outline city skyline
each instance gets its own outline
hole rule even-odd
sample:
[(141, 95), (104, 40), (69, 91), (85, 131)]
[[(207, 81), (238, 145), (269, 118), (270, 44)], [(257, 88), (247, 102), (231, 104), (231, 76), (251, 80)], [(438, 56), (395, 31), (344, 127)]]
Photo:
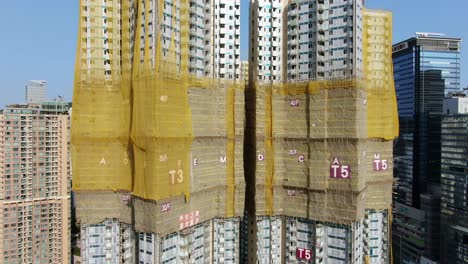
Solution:
[[(77, 32), (78, 14), (78, 4), (71, 1), (51, 1), (41, 2), (30, 0), (8, 2), (0, 11), (0, 31), (12, 41), (0, 43), (0, 55), (3, 59), (0, 63), (0, 79), (2, 83), (0, 90), (1, 95), (0, 102), (0, 108), (4, 108), (8, 103), (20, 103), (24, 101), (23, 89), (26, 84), (27, 80), (34, 79), (47, 80), (49, 99), (60, 95), (71, 102), (73, 86)], [(410, 2), (389, 0), (368, 0), (365, 5), (369, 8), (385, 9), (393, 12), (393, 21), (394, 25), (393, 42), (397, 42), (412, 36), (416, 32), (432, 32), (443, 33), (450, 37), (457, 37), (468, 40), (468, 31), (463, 30), (463, 22), (464, 12), (468, 7), (468, 2), (461, 0), (453, 0), (451, 5), (445, 5), (441, 6), (437, 0), (424, 1), (420, 0)], [(241, 0), (241, 59), (246, 61), (248, 54), (248, 8), (249, 0)], [(461, 74), (461, 88), (468, 86), (468, 69), (463, 59), (468, 56), (468, 49), (462, 49)], [(414, 11), (424, 5), (424, 15), (414, 20)], [(16, 29), (14, 31), (12, 25), (16, 25)]]

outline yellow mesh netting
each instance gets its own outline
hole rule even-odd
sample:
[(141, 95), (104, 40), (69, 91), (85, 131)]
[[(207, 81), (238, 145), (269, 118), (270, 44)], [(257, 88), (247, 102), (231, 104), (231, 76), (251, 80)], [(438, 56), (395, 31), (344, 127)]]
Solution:
[[(148, 1), (140, 0), (133, 6), (130, 1), (122, 1), (121, 26), (118, 3), (107, 4), (107, 29), (103, 32), (102, 15), (97, 4), (81, 11), (79, 41), (77, 53), (73, 112), (72, 121), (73, 188), (77, 191), (121, 190), (128, 191), (141, 198), (156, 201), (167, 201), (171, 199), (182, 208), (181, 201), (188, 205), (191, 196), (200, 196), (199, 201), (208, 201), (210, 191), (218, 193), (216, 202), (223, 206), (212, 206), (211, 216), (227, 217), (242, 213), (238, 196), (244, 196), (242, 157), (244, 153), (243, 142), (243, 85), (207, 78), (198, 78), (188, 73), (189, 49), (189, 1), (181, 1), (180, 8), (172, 8), (172, 17), (181, 17), (172, 21), (174, 28), (180, 28), (180, 32), (173, 31), (167, 49), (163, 50), (162, 30), (152, 42), (149, 10), (142, 8)], [(398, 121), (391, 60), (391, 14), (366, 10), (364, 18), (364, 68), (366, 79), (330, 80), (273, 85), (256, 85), (250, 88), (256, 90), (256, 193), (257, 213), (266, 215), (281, 214), (293, 215), (340, 223), (362, 217), (365, 208), (387, 208), (391, 199), (391, 162), (387, 172), (374, 172), (369, 166), (377, 152), (382, 158), (392, 161), (391, 140), (398, 135)], [(330, 165), (335, 156), (341, 163), (351, 166), (351, 180), (331, 179), (329, 175)], [(152, 212), (160, 219), (177, 219), (178, 214), (171, 212), (163, 217), (160, 213)], [(162, 22), (164, 1), (159, 0), (159, 18)], [(195, 209), (205, 207), (208, 219), (209, 206), (205, 204), (186, 207)], [(136, 26), (132, 24), (133, 8), (136, 14)], [(306, 203), (303, 209), (294, 205)], [(87, 27), (88, 20), (92, 27)]]
[[(80, 43), (77, 53), (74, 99), (72, 144), (74, 167), (74, 191), (85, 191), (114, 190), (130, 191), (133, 195), (148, 200), (179, 203), (180, 197), (184, 197), (185, 203), (189, 204), (191, 193), (201, 197), (219, 197), (220, 206), (212, 206), (203, 217), (229, 217), (242, 214), (243, 197), (237, 197), (244, 187), (242, 163), (243, 149), (243, 83), (215, 79), (211, 77), (199, 78), (189, 73), (189, 1), (174, 2), (170, 7), (162, 0), (157, 1), (158, 21), (151, 21), (150, 1), (138, 0), (132, 7), (128, 1), (122, 1), (122, 24), (120, 29), (117, 23), (108, 26), (107, 32), (102, 31), (103, 26), (95, 21), (90, 23), (98, 28), (90, 35), (80, 30)], [(153, 38), (152, 26), (161, 24), (168, 16), (162, 12), (170, 10), (172, 19), (171, 40), (164, 39), (164, 30), (157, 30), (157, 36)], [(86, 30), (86, 21), (94, 16), (99, 17), (102, 6), (97, 4), (90, 14), (80, 14), (82, 29)], [(107, 21), (118, 23), (118, 3), (107, 5)], [(111, 46), (108, 51), (110, 58), (106, 58), (105, 54), (88, 53), (89, 48), (103, 52), (104, 48), (95, 44), (107, 37)], [(104, 60), (89, 64), (88, 57), (92, 61), (102, 56), (113, 63), (110, 71), (105, 66)], [(178, 219), (181, 207), (166, 214), (166, 219)], [(101, 203), (82, 200), (97, 210)], [(205, 207), (200, 204), (189, 206), (198, 210)], [(90, 41), (88, 47), (81, 47)], [(102, 197), (110, 194), (103, 192)], [(219, 194), (220, 190), (224, 190), (224, 194)], [(109, 35), (111, 28), (114, 35)], [(82, 210), (85, 214), (90, 210)]]
[(368, 129), (369, 137), (382, 138), (389, 140), (397, 137), (399, 133), (397, 107), (393, 73), (392, 52), (392, 13), (387, 11), (371, 10), (365, 9), (363, 22), (364, 26), (363, 47), (364, 56), (363, 57), (364, 68), (367, 84), (368, 106)]
[[(130, 191), (132, 187), (131, 166), (128, 151), (130, 147), (129, 142), (130, 120), (130, 87), (131, 73), (127, 70), (131, 66), (129, 49), (130, 37), (128, 12), (122, 12), (122, 30), (120, 31), (119, 20), (111, 13), (117, 13), (120, 7), (118, 2), (108, 3), (107, 31), (103, 31), (102, 8), (98, 3), (92, 3), (87, 7), (80, 4), (80, 15), (79, 36), (76, 59), (71, 138), (72, 145), (73, 179), (73, 186), (75, 190), (97, 189), (124, 190)], [(122, 1), (122, 11), (131, 9), (129, 1)], [(86, 29), (89, 22), (90, 28)]]
[[(379, 209), (388, 209), (391, 203), (392, 177), (392, 141), (399, 133), (391, 53), (391, 12), (365, 10), (364, 22), (363, 47), (364, 79), (322, 80), (281, 84), (259, 84), (254, 82), (250, 89), (255, 89), (256, 99), (256, 187), (256, 215), (282, 214), (338, 223), (349, 223), (362, 217), (366, 208)], [(334, 158), (338, 158), (341, 163), (350, 167), (351, 178), (346, 180), (330, 178), (330, 166)], [(388, 166), (385, 171), (375, 171), (372, 165), (377, 156), (385, 161)], [(302, 207), (292, 205), (304, 204), (308, 206)]]

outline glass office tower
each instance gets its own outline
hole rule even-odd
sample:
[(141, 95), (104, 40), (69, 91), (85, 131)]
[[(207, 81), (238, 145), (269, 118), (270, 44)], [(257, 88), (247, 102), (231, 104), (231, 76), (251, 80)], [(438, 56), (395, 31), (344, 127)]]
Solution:
[[(396, 180), (394, 192), (394, 214), (395, 219), (393, 237), (396, 263), (419, 263), (421, 257), (439, 260), (440, 226), (440, 149), (441, 117), (443, 113), (443, 100), (446, 95), (459, 91), (460, 85), (460, 45), (461, 39), (445, 37), (441, 34), (417, 33), (416, 36), (396, 44), (393, 47), (394, 76), (397, 96), (400, 125), (400, 136), (395, 145), (394, 152), (395, 162), (394, 173)], [(418, 214), (408, 214), (407, 212), (414, 209)]]

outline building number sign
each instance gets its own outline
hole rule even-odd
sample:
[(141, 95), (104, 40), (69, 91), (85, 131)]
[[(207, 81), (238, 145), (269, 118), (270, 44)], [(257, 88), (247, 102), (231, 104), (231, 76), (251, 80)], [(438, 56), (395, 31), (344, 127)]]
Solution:
[(380, 153), (379, 155), (378, 153), (374, 155), (373, 166), (373, 170), (376, 171), (384, 171), (388, 170), (388, 161), (383, 159), (380, 159)]
[(312, 250), (308, 249), (300, 248), (296, 248), (296, 258), (299, 260), (304, 260), (308, 261), (312, 260), (312, 256), (313, 256)]
[(331, 166), (330, 167), (330, 178), (349, 179), (351, 178), (351, 173), (350, 166), (348, 165), (341, 165), (340, 161), (335, 157)]

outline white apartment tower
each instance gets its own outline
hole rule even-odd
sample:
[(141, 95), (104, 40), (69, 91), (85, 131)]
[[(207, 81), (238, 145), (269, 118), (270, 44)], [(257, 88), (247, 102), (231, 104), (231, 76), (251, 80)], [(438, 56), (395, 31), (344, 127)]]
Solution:
[(260, 82), (271, 81), (276, 82), (313, 80), (320, 79), (337, 79), (357, 77), (362, 77), (362, 69), (363, 0), (349, 0), (252, 0), (250, 10), (251, 19), (250, 40), (250, 60), (257, 61), (258, 68), (253, 72)]
[(363, 219), (354, 223), (350, 226), (333, 223), (319, 222), (300, 218), (276, 216), (277, 217), (262, 217), (257, 219), (257, 250), (256, 252), (258, 261), (263, 264), (274, 263), (279, 263), (284, 260), (288, 263), (303, 263), (298, 259), (297, 252), (298, 249), (312, 249), (310, 252), (310, 260), (314, 259), (316, 263), (364, 263), (364, 255), (369, 256), (369, 263), (389, 263), (388, 255), (389, 251), (388, 244), (388, 216), (386, 211), (368, 211)]
[(318, 79), (338, 79), (362, 76), (362, 45), (363, 23), (363, 1), (333, 0), (296, 0), (288, 2), (287, 11), (287, 49), (286, 68), (288, 81), (300, 81)]
[[(175, 61), (180, 66), (181, 58), (187, 58), (188, 67), (189, 73), (199, 77), (212, 77), (218, 79), (227, 79), (232, 80), (240, 78), (240, 0), (231, 1), (223, 0), (206, 1), (202, 0), (189, 0), (189, 29), (188, 50), (182, 49), (181, 36), (181, 22), (181, 1), (163, 0), (163, 7), (158, 7), (159, 0), (140, 1), (139, 10), (141, 14), (140, 29), (140, 38), (141, 62), (149, 51), (153, 64), (158, 52), (154, 48), (157, 43), (159, 33), (161, 36), (162, 48), (161, 52), (162, 56), (167, 56), (170, 49), (174, 48), (177, 54)], [(158, 19), (158, 11), (162, 8), (163, 22), (158, 28), (157, 24)], [(148, 46), (148, 51), (144, 48)]]
[(87, 225), (86, 228), (82, 228), (80, 232), (82, 248), (82, 264), (103, 263), (134, 263), (136, 254), (135, 253), (135, 235), (130, 225), (122, 223), (115, 219), (107, 219), (105, 222), (98, 224)]
[(250, 7), (250, 19), (249, 60), (254, 65), (258, 65), (256, 69), (250, 69), (252, 74), (249, 78), (253, 80), (258, 78), (259, 81), (266, 82), (270, 81), (278, 83), (284, 79), (283, 74), (283, 68), (284, 54), (283, 50), (284, 32), (284, 23), (283, 19), (284, 7), (287, 1), (283, 0), (251, 0)]

